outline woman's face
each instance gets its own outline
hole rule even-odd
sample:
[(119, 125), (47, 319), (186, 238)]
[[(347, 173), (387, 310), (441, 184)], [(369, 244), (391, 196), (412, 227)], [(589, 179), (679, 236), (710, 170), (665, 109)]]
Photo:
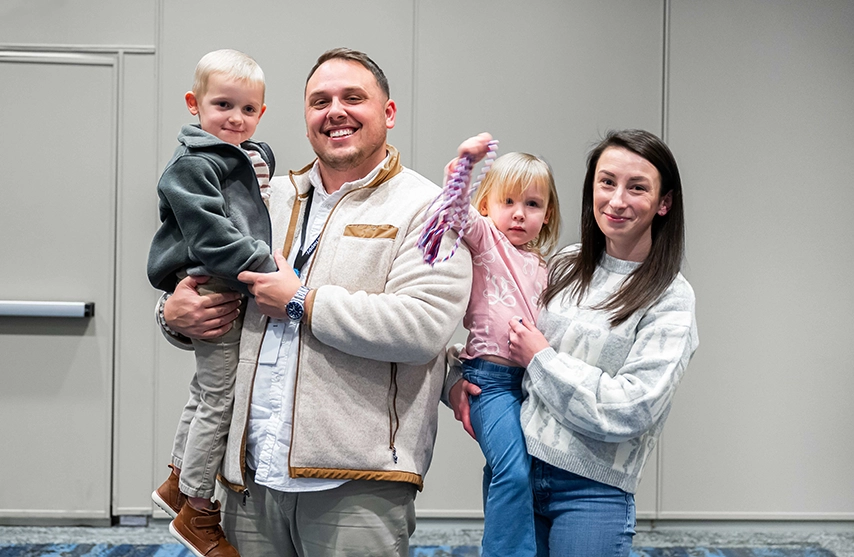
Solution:
[(665, 215), (670, 208), (671, 196), (669, 192), (663, 198), (660, 194), (661, 180), (658, 170), (648, 161), (636, 153), (620, 147), (609, 147), (601, 155), (597, 163), (593, 186), (593, 209), (596, 222), (606, 238), (606, 253), (619, 259), (633, 261), (644, 261), (651, 248), (651, 224), (656, 214)]

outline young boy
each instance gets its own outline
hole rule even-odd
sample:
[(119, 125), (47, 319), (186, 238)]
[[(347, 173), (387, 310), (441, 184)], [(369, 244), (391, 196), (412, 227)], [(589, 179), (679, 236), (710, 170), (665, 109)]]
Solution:
[[(187, 275), (206, 275), (212, 278), (198, 289), (201, 295), (231, 289), (249, 295), (245, 285), (235, 279), (240, 271), (272, 272), (278, 270), (270, 253), (271, 225), (264, 199), (269, 195), (269, 179), (274, 169), (274, 156), (266, 144), (249, 141), (264, 111), (265, 77), (255, 60), (235, 50), (219, 50), (207, 54), (197, 63), (193, 89), (184, 95), (189, 112), (199, 118), (199, 125), (184, 125), (178, 137), (180, 144), (162, 175), (158, 187), (161, 226), (152, 240), (148, 263), (148, 275), (153, 286), (171, 293), (180, 279)], [(174, 442), (170, 477), (151, 495), (155, 503), (174, 518), (169, 528), (173, 535), (199, 557), (235, 557), (239, 555), (220, 530), (220, 502), (212, 503), (216, 477), (224, 451), (231, 414), (242, 317), (242, 313), (230, 331), (215, 339), (193, 341), (197, 368), (190, 386), (190, 398), (183, 411)]]

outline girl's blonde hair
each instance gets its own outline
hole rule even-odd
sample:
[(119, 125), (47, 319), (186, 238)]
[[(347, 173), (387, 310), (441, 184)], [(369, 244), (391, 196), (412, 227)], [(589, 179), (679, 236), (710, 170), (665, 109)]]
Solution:
[(530, 187), (538, 188), (547, 195), (546, 206), (546, 221), (537, 237), (524, 246), (526, 250), (535, 252), (545, 259), (554, 250), (559, 240), (560, 228), (560, 211), (555, 183), (550, 166), (543, 159), (527, 153), (511, 152), (497, 158), (481, 183), (471, 204), (479, 211), (482, 212), (490, 195), (494, 193), (500, 197), (524, 192)]
[(207, 91), (209, 78), (212, 74), (221, 73), (232, 79), (249, 83), (259, 83), (265, 90), (265, 77), (263, 71), (254, 59), (242, 52), (230, 49), (222, 49), (207, 53), (201, 58), (196, 67), (194, 74), (193, 93), (200, 99)]

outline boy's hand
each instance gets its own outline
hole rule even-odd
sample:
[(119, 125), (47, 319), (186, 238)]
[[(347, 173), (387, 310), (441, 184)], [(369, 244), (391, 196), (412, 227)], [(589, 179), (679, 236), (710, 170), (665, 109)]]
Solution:
[(202, 296), (197, 292), (196, 287), (208, 281), (209, 277), (199, 276), (187, 276), (178, 283), (172, 296), (167, 299), (164, 308), (164, 319), (169, 327), (178, 333), (190, 338), (201, 339), (207, 339), (220, 336), (232, 328), (232, 322), (238, 317), (241, 295), (235, 292), (223, 292)]
[(260, 273), (248, 271), (243, 271), (237, 276), (238, 280), (247, 284), (250, 292), (255, 296), (256, 303), (261, 311), (270, 317), (283, 319), (287, 317), (285, 306), (293, 297), (300, 286), (301, 282), (285, 258), (279, 251), (274, 251), (274, 258), (279, 270), (272, 273)]

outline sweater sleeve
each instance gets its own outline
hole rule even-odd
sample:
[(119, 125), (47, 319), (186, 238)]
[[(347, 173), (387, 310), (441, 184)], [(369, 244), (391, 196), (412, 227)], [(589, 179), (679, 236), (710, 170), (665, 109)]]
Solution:
[(543, 349), (535, 355), (527, 369), (530, 380), (528, 389), (549, 411), (563, 425), (589, 437), (608, 442), (621, 442), (642, 435), (668, 414), (673, 396), (680, 380), (698, 344), (698, 339), (694, 311), (693, 293), (689, 299), (671, 296), (666, 298), (648, 310), (638, 323), (634, 340), (624, 364), (613, 376), (599, 368), (565, 352), (557, 352), (552, 348)]
[(234, 279), (238, 273), (244, 270), (263, 272), (273, 272), (277, 268), (266, 243), (242, 233), (229, 219), (225, 200), (219, 186), (221, 177), (215, 164), (204, 157), (196, 156), (185, 156), (176, 160), (163, 174), (158, 189), (165, 203), (174, 215), (175, 221), (193, 256), (212, 274)]
[[(371, 293), (363, 291), (350, 292), (341, 286), (325, 285), (318, 288), (315, 296), (310, 324), (311, 332), (323, 343), (347, 354), (382, 361), (418, 364), (429, 362), (441, 352), (451, 337), (465, 311), (471, 287), (471, 258), (467, 249), (458, 249), (454, 257), (433, 267), (425, 264), (417, 244), (423, 225), (423, 210), (413, 221), (393, 261), (382, 293)], [(456, 238), (456, 234), (446, 234), (443, 240), (442, 252), (447, 253)]]

